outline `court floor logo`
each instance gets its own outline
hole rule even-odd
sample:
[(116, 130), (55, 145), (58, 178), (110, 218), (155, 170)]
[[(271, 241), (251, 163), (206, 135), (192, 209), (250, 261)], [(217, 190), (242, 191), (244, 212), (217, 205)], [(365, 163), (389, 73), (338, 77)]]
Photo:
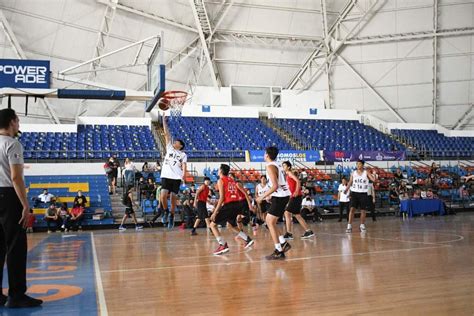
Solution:
[[(93, 259), (92, 248), (92, 242), (90, 234), (80, 234), (72, 236), (58, 234), (47, 237), (28, 253), (27, 281), (28, 285), (27, 294), (31, 295), (44, 301), (43, 309), (35, 311), (35, 315), (49, 315), (57, 313), (64, 314), (65, 309), (70, 313), (80, 315), (97, 315), (98, 311)], [(8, 282), (4, 281), (4, 289)]]

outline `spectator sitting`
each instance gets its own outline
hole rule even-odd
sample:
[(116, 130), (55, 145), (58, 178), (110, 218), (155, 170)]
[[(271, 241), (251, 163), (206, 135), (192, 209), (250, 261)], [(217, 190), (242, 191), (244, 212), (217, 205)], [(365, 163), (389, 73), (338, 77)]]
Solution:
[(391, 186), (389, 193), (389, 198), (390, 204), (399, 204), (399, 195), (396, 188), (396, 184), (394, 182)]
[(469, 191), (468, 193), (467, 187), (466, 185), (462, 185), (459, 189), (459, 196), (461, 200), (468, 200), (469, 196)]
[(41, 194), (36, 198), (34, 200), (34, 207), (40, 206), (38, 205), (41, 203), (46, 204), (51, 202), (51, 199), (54, 198), (54, 195), (48, 192), (48, 189), (44, 189), (42, 194)]
[(84, 208), (86, 207), (87, 199), (84, 195), (83, 195), (81, 190), (80, 189), (77, 193), (77, 195), (74, 200), (74, 204), (78, 203), (77, 204)]
[(148, 162), (145, 162), (142, 167), (142, 172), (150, 172), (151, 170), (148, 164)]
[(46, 210), (45, 214), (44, 219), (47, 223), (48, 233), (52, 233), (51, 227), (51, 223), (54, 223), (55, 226), (53, 231), (57, 231), (55, 230), (60, 226), (61, 222), (60, 221), (60, 217), (58, 216), (58, 212), (55, 205), (51, 204)]
[(413, 195), (413, 199), (421, 199), (421, 191), (422, 190), (419, 189), (415, 190), (415, 191)]
[(84, 214), (84, 208), (79, 205), (78, 203), (74, 203), (72, 210), (71, 208), (70, 216), (71, 214), (70, 220), (72, 229), (75, 230), (81, 229), (81, 225), (83, 217), (84, 217), (83, 212)]
[(433, 189), (428, 189), (426, 192), (426, 197), (424, 198), (428, 199), (432, 199), (434, 198), (434, 194), (432, 190)]
[(408, 200), (409, 198), (409, 196), (407, 192), (404, 193), (399, 195), (399, 200), (401, 201)]
[(67, 232), (69, 228), (69, 224), (68, 222), (71, 216), (70, 216), (68, 208), (66, 202), (63, 202), (59, 210), (59, 216), (61, 219), (62, 224), (61, 229), (66, 232)]
[(322, 221), (322, 218), (320, 213), (318, 212), (314, 201), (310, 195), (308, 195), (303, 199), (302, 204), (301, 214), (304, 219), (307, 220), (312, 219), (313, 221), (314, 222), (318, 221)]
[(400, 168), (397, 168), (395, 174), (394, 173), (394, 178), (397, 183), (400, 183), (404, 178), (403, 174)]

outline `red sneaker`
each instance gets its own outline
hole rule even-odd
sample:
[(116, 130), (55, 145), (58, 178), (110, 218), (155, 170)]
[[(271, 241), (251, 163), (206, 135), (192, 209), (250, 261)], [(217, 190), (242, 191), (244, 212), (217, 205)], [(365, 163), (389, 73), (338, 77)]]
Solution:
[(219, 247), (215, 250), (213, 254), (216, 255), (220, 255), (225, 253), (229, 251), (229, 249), (227, 243), (224, 244), (226, 245), (219, 245)]

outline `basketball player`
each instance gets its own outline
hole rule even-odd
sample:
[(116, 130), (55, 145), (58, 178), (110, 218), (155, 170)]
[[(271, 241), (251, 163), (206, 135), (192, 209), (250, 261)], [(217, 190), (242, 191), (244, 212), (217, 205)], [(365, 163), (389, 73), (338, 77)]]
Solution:
[(286, 176), (281, 164), (275, 161), (279, 152), (277, 147), (268, 147), (264, 157), (267, 164), (266, 167), (266, 172), (270, 188), (267, 192), (257, 198), (257, 202), (260, 203), (267, 198), (271, 196), (271, 204), (266, 217), (266, 222), (270, 231), (275, 248), (274, 252), (265, 258), (268, 260), (280, 260), (285, 259), (285, 252), (291, 249), (291, 246), (280, 233), (277, 226), (277, 220), (284, 215), (285, 209), (289, 201), (290, 193), (286, 180)]
[(293, 240), (292, 227), (292, 216), (293, 214), (305, 231), (304, 235), (301, 236), (301, 239), (306, 239), (314, 236), (313, 232), (308, 226), (305, 220), (301, 215), (302, 201), (302, 194), (301, 185), (300, 181), (293, 171), (292, 168), (292, 164), (288, 161), (282, 162), (283, 169), (286, 173), (286, 180), (288, 184), (291, 195), (289, 202), (286, 208), (285, 215), (286, 233), (284, 238), (288, 240)]
[(376, 178), (370, 171), (365, 170), (364, 166), (365, 162), (362, 160), (357, 160), (357, 168), (351, 175), (345, 194), (347, 194), (350, 188), (351, 194), (350, 193), (351, 201), (351, 207), (349, 217), (349, 221), (347, 226), (346, 233), (352, 233), (352, 224), (354, 217), (356, 209), (359, 208), (361, 213), (360, 220), (361, 218), (360, 231), (362, 232), (366, 232), (365, 220), (366, 216), (366, 212), (369, 203), (368, 198), (369, 179), (375, 182)]
[(236, 180), (233, 174), (229, 174), (229, 177), (236, 183), (238, 199), (241, 204), (241, 208), (238, 216), (237, 217), (237, 223), (239, 230), (239, 231), (243, 231), (243, 227), (244, 223), (243, 223), (245, 220), (245, 225), (247, 225), (250, 218), (250, 210), (253, 210), (251, 199), (247, 191), (244, 187), (240, 181)]
[(204, 183), (197, 189), (196, 196), (194, 200), (194, 207), (197, 212), (197, 216), (192, 230), (191, 235), (197, 235), (196, 229), (199, 225), (200, 221), (203, 220), (206, 222), (206, 227), (209, 228), (210, 222), (206, 204), (209, 198), (210, 187), (209, 187), (211, 182), (209, 177), (204, 177)]
[(185, 145), (183, 141), (179, 139), (175, 140), (172, 144), (171, 136), (168, 129), (165, 115), (163, 115), (163, 124), (164, 136), (166, 143), (166, 154), (163, 162), (161, 174), (161, 182), (162, 186), (160, 194), (160, 208), (159, 213), (162, 212), (166, 217), (168, 214), (168, 195), (170, 195), (171, 205), (171, 212), (168, 219), (168, 228), (173, 228), (174, 224), (174, 217), (177, 201), (177, 197), (181, 183), (181, 181), (185, 182), (187, 155), (182, 150), (184, 149)]
[[(265, 194), (270, 188), (269, 184), (268, 184), (266, 176), (262, 175), (260, 179), (260, 183), (256, 186), (256, 198), (257, 198)], [(259, 203), (257, 203), (258, 208), (260, 215), (259, 213), (260, 224), (264, 223), (266, 215), (266, 213), (270, 205), (268, 201), (267, 199), (263, 200)]]
[[(221, 236), (217, 226), (219, 224), (224, 226), (227, 222), (234, 231), (238, 231), (236, 227), (237, 226), (236, 221), (237, 216), (241, 211), (241, 203), (237, 194), (238, 189), (235, 182), (229, 176), (230, 169), (229, 165), (221, 164), (219, 171), (219, 179), (217, 184), (219, 192), (219, 200), (210, 219), (211, 221), (210, 227), (220, 246), (214, 251), (214, 255), (220, 255), (229, 251), (228, 245)], [(254, 242), (253, 240), (242, 231), (238, 232), (239, 237), (246, 241), (245, 249), (249, 248)]]

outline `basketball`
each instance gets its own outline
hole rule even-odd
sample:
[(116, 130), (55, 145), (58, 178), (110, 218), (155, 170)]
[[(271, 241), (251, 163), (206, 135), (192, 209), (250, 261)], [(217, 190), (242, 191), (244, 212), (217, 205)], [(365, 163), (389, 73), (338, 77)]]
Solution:
[(161, 109), (159, 110), (165, 111), (169, 109), (170, 105), (170, 101), (166, 98), (160, 98), (160, 100), (158, 102), (158, 107)]

